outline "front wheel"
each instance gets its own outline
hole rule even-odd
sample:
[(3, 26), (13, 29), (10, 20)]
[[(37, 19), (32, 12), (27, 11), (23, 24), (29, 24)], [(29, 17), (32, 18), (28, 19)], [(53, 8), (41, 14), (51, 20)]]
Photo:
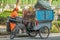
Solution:
[(15, 28), (11, 31), (10, 38), (11, 39), (13, 39), (17, 36), (15, 35), (19, 33), (19, 29)]
[(46, 26), (42, 27), (41, 27), (39, 31), (39, 36), (43, 39), (44, 39), (48, 38), (50, 31), (48, 27)]
[(11, 32), (10, 37), (10, 39), (14, 39), (16, 35), (14, 32)]

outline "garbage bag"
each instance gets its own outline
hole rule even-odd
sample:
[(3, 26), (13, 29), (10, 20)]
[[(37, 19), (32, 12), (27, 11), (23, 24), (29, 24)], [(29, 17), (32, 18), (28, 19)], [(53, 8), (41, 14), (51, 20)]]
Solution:
[(51, 10), (52, 9), (50, 3), (48, 1), (42, 0), (38, 0), (36, 6), (35, 4), (35, 8), (40, 7), (40, 8), (44, 8), (48, 10)]

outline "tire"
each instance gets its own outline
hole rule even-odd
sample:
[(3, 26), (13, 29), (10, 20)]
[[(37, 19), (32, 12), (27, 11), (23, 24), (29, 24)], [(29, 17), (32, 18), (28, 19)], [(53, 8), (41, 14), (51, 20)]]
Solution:
[(27, 27), (27, 34), (31, 37), (35, 37), (37, 35), (37, 31), (33, 30), (33, 26), (31, 31), (31, 23), (29, 23)]
[[(49, 38), (48, 37), (50, 33), (50, 31), (48, 27), (46, 26), (42, 27), (41, 27), (39, 31), (39, 36), (43, 39)], [(46, 29), (46, 33), (45, 31)]]
[(11, 32), (10, 37), (10, 39), (14, 39), (16, 35), (14, 34), (16, 33)]
[(37, 33), (36, 31), (31, 31), (33, 32), (27, 32), (27, 34), (31, 37), (36, 37)]
[(14, 39), (16, 36), (17, 33), (18, 35), (19, 31), (18, 29), (14, 29), (11, 31), (10, 38), (10, 39)]

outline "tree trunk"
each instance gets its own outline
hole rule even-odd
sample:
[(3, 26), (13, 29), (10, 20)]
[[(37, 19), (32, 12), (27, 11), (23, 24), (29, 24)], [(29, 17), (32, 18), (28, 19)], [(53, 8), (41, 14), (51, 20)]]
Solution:
[(52, 2), (52, 0), (49, 0), (50, 5)]
[(16, 8), (19, 4), (19, 0), (16, 0)]

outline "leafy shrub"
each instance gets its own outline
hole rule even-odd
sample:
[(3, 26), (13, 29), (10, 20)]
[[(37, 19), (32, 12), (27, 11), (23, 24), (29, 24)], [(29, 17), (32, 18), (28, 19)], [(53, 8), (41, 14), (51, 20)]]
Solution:
[(58, 24), (60, 28), (60, 21), (58, 21)]
[[(52, 29), (51, 29), (51, 32), (56, 33), (60, 32), (60, 29), (59, 29), (60, 28), (60, 21), (57, 21), (57, 24), (55, 20), (52, 25)], [(58, 25), (57, 25), (58, 24)]]
[(58, 33), (59, 32), (58, 28), (54, 25), (53, 24), (51, 31), (51, 32), (56, 33)]
[[(5, 24), (7, 19), (10, 15), (11, 11), (5, 11), (1, 13), (0, 16), (0, 24)], [(22, 12), (19, 11), (18, 14), (20, 16), (22, 16)]]

